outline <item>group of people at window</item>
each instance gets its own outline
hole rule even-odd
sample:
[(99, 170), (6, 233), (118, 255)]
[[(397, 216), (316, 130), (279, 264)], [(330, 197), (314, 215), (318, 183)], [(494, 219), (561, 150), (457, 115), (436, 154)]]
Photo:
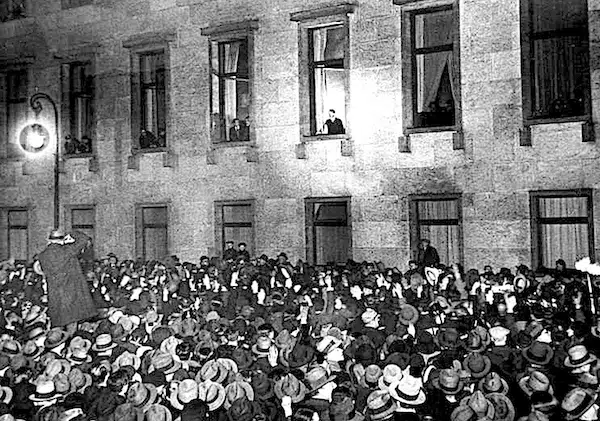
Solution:
[(71, 155), (88, 154), (92, 153), (92, 143), (91, 138), (85, 135), (80, 139), (78, 139), (70, 135), (65, 136), (64, 150), (66, 155)]

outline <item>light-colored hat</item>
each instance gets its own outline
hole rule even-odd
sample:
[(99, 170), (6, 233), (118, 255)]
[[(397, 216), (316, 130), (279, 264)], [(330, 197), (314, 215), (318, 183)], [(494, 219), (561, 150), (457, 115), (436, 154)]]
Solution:
[(587, 349), (584, 345), (576, 345), (569, 348), (567, 352), (568, 356), (565, 358), (564, 363), (565, 367), (572, 368), (577, 368), (597, 361), (597, 357), (589, 353)]
[(553, 395), (553, 389), (551, 385), (548, 377), (543, 373), (539, 371), (533, 371), (529, 375), (522, 378), (518, 383), (521, 389), (530, 397), (535, 391), (543, 392), (547, 392)]
[(199, 391), (198, 398), (203, 401), (208, 405), (209, 411), (214, 411), (221, 407), (225, 400), (225, 390), (223, 386), (219, 383), (208, 380), (199, 384)]
[(177, 398), (180, 403), (187, 404), (193, 400), (198, 399), (198, 383), (191, 379), (185, 379), (180, 382), (178, 386), (177, 393)]
[(365, 325), (374, 321), (379, 315), (375, 310), (371, 308), (368, 308), (362, 313), (361, 318), (362, 321)]
[(233, 381), (225, 387), (225, 394), (226, 398), (224, 404), (225, 409), (229, 409), (234, 401), (238, 399), (246, 399), (250, 401), (254, 401), (254, 392), (251, 385), (244, 381)]
[(2, 402), (9, 405), (12, 400), (13, 396), (13, 392), (11, 388), (2, 386), (1, 388), (0, 386), (0, 402)]
[(259, 336), (256, 341), (256, 342), (252, 347), (252, 352), (256, 355), (260, 357), (264, 357), (269, 355), (269, 351), (272, 345), (272, 342), (270, 338), (266, 336)]
[(306, 393), (306, 386), (301, 382), (292, 374), (287, 374), (281, 378), (275, 383), (274, 390), (275, 393), (278, 398), (281, 399), (285, 396), (291, 397), (293, 403), (297, 403), (305, 399)]
[(113, 372), (123, 367), (128, 366), (132, 366), (136, 371), (140, 369), (141, 363), (141, 358), (138, 356), (128, 351), (125, 351), (116, 358), (113, 364)]
[(208, 380), (220, 383), (224, 382), (227, 377), (229, 372), (225, 366), (219, 362), (215, 360), (208, 360), (202, 367), (198, 373), (196, 377), (196, 381), (206, 381)]
[(97, 336), (95, 342), (92, 346), (92, 350), (98, 352), (102, 352), (111, 350), (118, 346), (113, 341), (112, 337), (110, 333), (105, 333)]
[(460, 401), (460, 405), (468, 406), (474, 411), (478, 419), (486, 418), (484, 419), (494, 420), (494, 416), (495, 410), (494, 406), (491, 401), (489, 401), (481, 391), (476, 391), (471, 395), (464, 398)]
[(515, 415), (515, 410), (514, 406), (512, 402), (505, 394), (499, 393), (489, 393), (484, 396), (491, 402), (494, 407), (494, 421), (514, 421)]
[(160, 351), (156, 351), (153, 355), (151, 359), (151, 363), (155, 370), (165, 373), (163, 374), (171, 374), (175, 372), (181, 368), (182, 364), (180, 361), (175, 360), (171, 354), (166, 352)]
[(496, 345), (505, 343), (509, 334), (510, 334), (510, 330), (502, 326), (493, 326), (489, 331), (491, 338), (491, 339)]
[(158, 395), (156, 387), (152, 384), (145, 383), (135, 382), (130, 387), (127, 394), (127, 400), (133, 404), (138, 410), (144, 412), (151, 405), (157, 402), (157, 397)]
[(61, 395), (56, 392), (55, 385), (53, 381), (49, 379), (42, 379), (37, 382), (36, 389), (35, 393), (30, 395), (29, 399), (35, 402), (41, 402), (48, 401), (56, 399), (61, 396)]
[(597, 394), (591, 394), (588, 390), (581, 388), (574, 388), (567, 393), (562, 401), (561, 406), (565, 414), (565, 420), (574, 420), (578, 419), (590, 409), (595, 403), (597, 398)]
[(378, 385), (381, 390), (388, 390), (392, 383), (396, 382), (401, 380), (403, 376), (402, 369), (398, 366), (394, 364), (389, 364), (384, 367), (382, 376), (379, 378)]
[[(68, 340), (68, 333), (58, 328), (54, 328), (47, 332), (46, 338), (44, 342), (44, 346), (48, 349), (52, 349), (57, 347), (63, 344)], [(30, 334), (30, 339), (32, 339), (31, 336)]]
[(375, 421), (385, 419), (387, 418), (395, 412), (397, 408), (396, 402), (391, 397), (387, 391), (380, 390), (376, 390), (369, 395), (367, 399), (367, 405), (366, 414), (371, 420)]
[(414, 406), (421, 405), (427, 400), (421, 379), (408, 375), (402, 378), (402, 379), (391, 384), (388, 390), (392, 398), (403, 405)]

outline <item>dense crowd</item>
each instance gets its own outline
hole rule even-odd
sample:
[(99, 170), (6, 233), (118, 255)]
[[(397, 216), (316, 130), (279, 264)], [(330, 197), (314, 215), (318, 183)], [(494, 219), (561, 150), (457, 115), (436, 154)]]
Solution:
[(349, 262), (342, 266), (312, 267), (301, 261), (291, 263), (285, 253), (251, 259), (247, 251), (229, 248), (221, 258), (201, 257), (197, 265), (171, 256), (162, 262), (120, 261), (113, 253), (98, 261), (82, 262), (99, 316), (79, 323), (74, 333), (52, 325), (46, 311), (47, 291), (43, 275), (32, 265), (20, 265), (8, 260), (0, 265), (0, 295), (3, 311), (0, 318), (0, 420), (146, 420), (150, 421), (227, 420), (357, 421), (364, 420), (503, 421), (598, 420), (598, 357), (600, 350), (600, 323), (596, 322), (586, 277), (557, 261), (557, 268), (538, 274), (525, 267), (465, 271), (460, 265), (425, 267), (413, 261), (406, 273), (378, 262)]

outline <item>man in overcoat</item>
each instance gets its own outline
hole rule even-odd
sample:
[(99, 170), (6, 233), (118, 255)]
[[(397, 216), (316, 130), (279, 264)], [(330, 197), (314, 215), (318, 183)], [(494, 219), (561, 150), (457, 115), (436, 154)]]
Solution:
[(65, 235), (59, 231), (53, 231), (50, 235), (47, 248), (36, 256), (39, 266), (46, 279), (48, 292), (48, 313), (53, 327), (66, 327), (69, 333), (74, 333), (77, 327), (77, 322), (96, 316), (97, 310), (79, 262), (78, 257), (91, 239), (83, 233), (76, 231), (69, 235)]

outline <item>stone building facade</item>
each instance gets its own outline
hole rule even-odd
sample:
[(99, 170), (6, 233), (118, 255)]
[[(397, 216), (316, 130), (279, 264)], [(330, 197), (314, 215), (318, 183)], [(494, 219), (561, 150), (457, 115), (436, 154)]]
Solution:
[[(182, 260), (196, 261), (202, 254), (219, 254), (225, 239), (246, 240), (253, 255), (286, 251), (292, 260), (378, 260), (405, 268), (420, 236), (429, 236), (444, 258), (463, 261), (467, 267), (550, 264), (563, 251), (570, 267), (576, 255), (595, 254), (600, 225), (600, 165), (594, 125), (600, 109), (599, 28), (600, 0), (577, 1), (579, 8), (558, 0), (545, 17), (539, 0), (359, 0), (351, 1), (303, 0), (14, 0), (5, 2), (0, 30), (2, 125), (0, 180), (2, 252), (30, 258), (43, 247), (52, 224), (53, 134), (48, 148), (34, 155), (18, 149), (20, 127), (34, 119), (55, 130), (49, 103), (37, 118), (25, 103), (36, 87), (56, 100), (59, 109), (61, 225), (93, 231), (98, 257), (112, 251), (122, 258), (176, 253)], [(88, 130), (93, 152), (68, 155), (63, 139)], [(249, 141), (226, 141), (233, 113), (242, 120), (250, 116)], [(346, 133), (319, 134), (327, 108), (335, 104)], [(144, 148), (141, 128), (156, 128), (154, 148)], [(89, 91), (77, 81), (82, 63)], [(88, 111), (85, 124), (79, 119), (76, 103)], [(552, 45), (543, 39), (564, 37)], [(140, 76), (149, 62), (148, 78)]]

